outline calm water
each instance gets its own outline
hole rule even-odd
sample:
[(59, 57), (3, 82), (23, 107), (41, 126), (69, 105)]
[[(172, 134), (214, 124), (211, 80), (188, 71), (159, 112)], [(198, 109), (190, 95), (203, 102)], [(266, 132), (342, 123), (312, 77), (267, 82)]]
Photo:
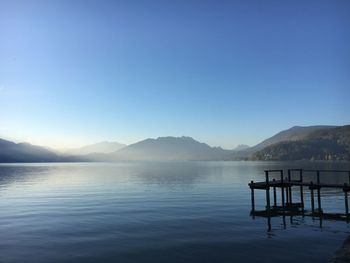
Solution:
[[(286, 218), (286, 227), (281, 217), (272, 218), (272, 231), (267, 231), (267, 218), (257, 218), (253, 219), (249, 216), (250, 208), (250, 191), (247, 184), (250, 180), (264, 180), (263, 169), (283, 167), (324, 168), (350, 169), (350, 163), (283, 163), (239, 162), (211, 162), (151, 163), (132, 162), (113, 164), (24, 164), (0, 165), (0, 262), (163, 262), (326, 262), (349, 234), (350, 228), (346, 222), (323, 221), (321, 229), (319, 220), (305, 217)], [(325, 211), (344, 211), (343, 195), (336, 191), (323, 192), (322, 200)], [(262, 208), (264, 204), (264, 191), (257, 192), (257, 208)], [(339, 181), (343, 178), (332, 178)]]

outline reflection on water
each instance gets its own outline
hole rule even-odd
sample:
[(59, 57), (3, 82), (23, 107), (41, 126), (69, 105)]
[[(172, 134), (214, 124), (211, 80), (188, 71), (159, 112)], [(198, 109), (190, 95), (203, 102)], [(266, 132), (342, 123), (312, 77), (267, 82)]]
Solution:
[[(346, 222), (323, 221), (320, 229), (320, 220), (300, 217), (287, 218), (279, 217), (271, 218), (272, 231), (267, 231), (266, 218), (251, 218), (249, 214), (250, 210), (250, 191), (247, 184), (250, 180), (259, 181), (264, 179), (263, 169), (285, 168), (335, 169), (350, 169), (349, 163), (278, 163), (256, 162), (166, 162), (162, 163), (142, 162), (126, 162), (114, 164), (105, 163), (89, 164), (42, 164), (0, 165), (0, 258), (0, 262), (234, 262), (308, 262), (312, 260), (325, 263), (350, 231)], [(343, 209), (343, 197), (336, 192), (329, 191), (330, 202), (323, 202), (324, 209)], [(264, 207), (265, 193), (256, 191), (256, 206)], [(271, 254), (276, 249), (279, 253)]]

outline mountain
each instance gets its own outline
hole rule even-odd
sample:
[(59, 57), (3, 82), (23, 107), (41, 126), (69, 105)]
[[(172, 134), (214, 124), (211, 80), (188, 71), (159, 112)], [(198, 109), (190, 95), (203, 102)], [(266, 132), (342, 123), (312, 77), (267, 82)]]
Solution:
[[(309, 129), (310, 132), (293, 140), (291, 139), (275, 143), (255, 152), (250, 159), (255, 160), (346, 160), (350, 161), (350, 125), (338, 127), (327, 126), (322, 128), (313, 129)], [(303, 127), (307, 129), (312, 127)]]
[(254, 154), (259, 151), (267, 147), (281, 142), (298, 141), (304, 139), (312, 133), (316, 131), (338, 127), (336, 126), (319, 125), (317, 126), (293, 126), (292, 128), (282, 131), (254, 146), (249, 148), (240, 150), (232, 153), (230, 160), (247, 160), (252, 159)]
[(59, 155), (52, 151), (43, 147), (32, 145), (28, 143), (16, 143), (6, 140), (0, 139), (0, 163), (13, 162), (59, 162), (76, 161), (80, 161), (84, 160), (84, 158), (73, 156), (63, 156)]
[(211, 147), (204, 143), (199, 142), (190, 137), (160, 137), (156, 139), (147, 139), (128, 146), (108, 156), (110, 160), (220, 160), (227, 159), (231, 151), (223, 149), (219, 147)]
[(289, 129), (282, 131), (251, 148), (250, 151), (255, 152), (260, 150), (266, 147), (280, 142), (293, 141), (299, 141), (304, 139), (308, 136), (314, 132), (318, 131), (338, 127), (336, 126), (332, 126), (320, 125), (318, 126), (295, 126)]
[(246, 150), (250, 148), (250, 146), (243, 144), (239, 144), (235, 149), (234, 147), (234, 151), (241, 151)]
[(116, 142), (109, 142), (106, 141), (102, 142), (85, 146), (75, 149), (70, 149), (66, 151), (65, 150), (65, 154), (78, 155), (86, 155), (96, 153), (102, 153), (102, 154), (115, 152), (125, 147), (127, 145)]

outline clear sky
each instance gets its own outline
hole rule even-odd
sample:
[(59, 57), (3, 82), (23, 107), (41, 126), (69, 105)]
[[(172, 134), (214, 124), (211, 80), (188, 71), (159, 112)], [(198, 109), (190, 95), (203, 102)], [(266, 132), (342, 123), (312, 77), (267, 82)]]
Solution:
[(323, 124), (342, 125), (350, 123), (350, 1), (295, 0), (289, 1), (249, 1), (193, 1), (189, 0), (157, 1), (55, 1), (51, 0), (33, 1), (0, 0), (0, 137), (55, 147), (69, 147), (106, 140), (114, 140), (124, 143), (132, 143), (148, 137), (187, 135), (210, 144), (231, 148), (241, 143), (253, 145), (281, 130), (297, 125), (314, 125)]

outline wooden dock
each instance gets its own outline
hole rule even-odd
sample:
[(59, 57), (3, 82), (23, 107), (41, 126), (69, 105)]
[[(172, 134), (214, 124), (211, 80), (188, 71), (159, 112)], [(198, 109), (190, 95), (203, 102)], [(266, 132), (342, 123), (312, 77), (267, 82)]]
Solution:
[[(256, 182), (252, 181), (248, 184), (251, 190), (251, 204), (252, 206), (251, 215), (256, 216), (262, 216), (267, 217), (283, 215), (296, 215), (317, 216), (326, 219), (344, 220), (349, 221), (350, 217), (349, 211), (348, 194), (350, 190), (350, 171), (338, 170), (317, 170), (295, 169), (288, 169), (286, 174), (283, 170), (265, 170), (265, 181), (261, 182)], [(322, 208), (321, 197), (321, 190), (325, 188), (330, 188), (342, 190), (344, 194), (344, 212), (334, 213), (324, 213)], [(258, 211), (255, 208), (255, 198), (254, 191), (257, 190), (266, 190), (266, 209)], [(346, 179), (342, 184), (326, 183), (321, 181), (321, 177), (324, 173), (331, 174), (340, 174), (345, 175)], [(311, 211), (305, 209), (304, 194), (305, 187), (310, 192), (311, 198)], [(298, 189), (298, 195), (300, 195), (300, 202), (293, 202), (293, 189)], [(315, 180), (308, 181), (304, 180), (304, 173), (312, 174)], [(279, 176), (277, 180), (275, 179), (270, 180), (271, 174)], [(271, 200), (270, 191), (273, 190), (273, 203), (271, 204)], [(278, 191), (280, 196), (280, 200), (278, 203), (277, 195)], [(317, 208), (315, 206), (315, 194), (316, 192)]]

